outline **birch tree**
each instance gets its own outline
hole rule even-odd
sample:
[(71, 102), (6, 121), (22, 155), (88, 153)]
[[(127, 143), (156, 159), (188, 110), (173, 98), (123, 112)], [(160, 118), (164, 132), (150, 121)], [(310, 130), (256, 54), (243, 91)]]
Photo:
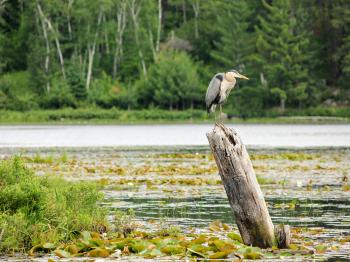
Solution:
[(95, 34), (93, 40), (93, 42), (88, 44), (88, 66), (86, 80), (86, 89), (89, 90), (91, 82), (92, 71), (95, 54), (97, 42), (99, 34), (100, 25), (102, 20), (103, 12), (103, 10), (101, 6), (98, 16)]
[(195, 39), (198, 39), (199, 37), (199, 35), (198, 20), (200, 9), (200, 4), (199, 0), (195, 0), (192, 2), (192, 6), (194, 13), (195, 17), (194, 18), (194, 22), (195, 28), (194, 32), (195, 36)]
[(142, 69), (144, 76), (147, 76), (147, 71), (146, 64), (143, 51), (141, 45), (140, 46), (139, 31), (139, 27), (140, 29), (139, 22), (139, 17), (141, 9), (142, 1), (143, 0), (129, 0), (129, 7), (132, 20), (134, 28), (134, 36), (136, 45), (138, 50), (138, 54), (142, 68)]
[(112, 75), (113, 79), (115, 79), (117, 74), (118, 68), (120, 64), (123, 54), (123, 37), (126, 25), (126, 2), (123, 1), (117, 8), (117, 26), (115, 34), (115, 49), (113, 63), (113, 71)]
[(162, 0), (158, 0), (158, 23), (157, 32), (156, 49), (155, 47), (156, 52), (159, 52), (160, 39), (161, 35), (162, 25)]
[(69, 35), (69, 39), (72, 40), (72, 33), (71, 16), (72, 9), (74, 2), (74, 0), (68, 0), (67, 9), (67, 26)]
[(43, 35), (45, 42), (46, 51), (44, 68), (46, 77), (46, 90), (49, 94), (51, 87), (50, 89), (49, 73), (50, 54), (50, 43), (48, 37), (47, 30), (47, 26), (43, 18), (42, 17), (42, 13), (41, 9), (40, 4), (37, 4), (37, 8), (40, 15), (41, 19), (40, 18), (42, 29)]
[[(55, 30), (52, 25), (50, 20), (48, 18), (44, 13), (40, 4), (38, 0), (37, 3), (37, 9), (42, 20), (47, 26), (47, 27), (52, 33), (56, 46), (60, 62), (62, 74), (64, 79), (66, 79), (66, 76), (64, 63), (64, 59), (60, 45), (58, 30)], [(46, 34), (47, 36), (47, 32), (46, 30)]]

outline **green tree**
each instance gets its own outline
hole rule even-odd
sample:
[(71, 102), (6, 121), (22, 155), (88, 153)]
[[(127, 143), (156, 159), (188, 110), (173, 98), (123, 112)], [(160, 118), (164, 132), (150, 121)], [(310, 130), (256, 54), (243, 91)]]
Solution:
[(227, 3), (222, 1), (221, 13), (218, 17), (215, 26), (217, 30), (217, 34), (214, 40), (215, 49), (212, 50), (210, 54), (221, 69), (231, 69), (232, 67), (243, 69), (247, 61), (247, 57), (253, 52), (254, 47), (252, 33), (248, 32), (249, 20), (251, 16), (252, 12), (247, 2), (242, 0), (237, 0), (227, 5)]
[(200, 102), (204, 91), (199, 82), (196, 66), (188, 55), (182, 52), (164, 52), (159, 54), (159, 56), (155, 64), (150, 67), (148, 77), (141, 80), (138, 84), (139, 99), (140, 103), (148, 106), (152, 104), (158, 107), (167, 108), (171, 110), (175, 108), (178, 109), (193, 107)]
[(291, 1), (287, 0), (274, 0), (271, 5), (263, 0), (263, 5), (267, 12), (265, 17), (259, 16), (259, 25), (255, 27), (257, 35), (257, 41), (256, 46), (257, 52), (253, 59), (259, 66), (259, 69), (266, 79), (268, 88), (276, 90), (276, 88), (283, 90), (286, 94), (286, 101), (291, 105), (295, 103), (301, 104), (304, 100), (304, 96), (295, 95), (295, 89), (300, 90), (307, 86), (308, 70), (305, 65), (308, 58), (307, 53), (309, 45), (309, 39), (306, 31), (302, 32), (297, 32), (297, 25), (298, 21), (292, 11)]

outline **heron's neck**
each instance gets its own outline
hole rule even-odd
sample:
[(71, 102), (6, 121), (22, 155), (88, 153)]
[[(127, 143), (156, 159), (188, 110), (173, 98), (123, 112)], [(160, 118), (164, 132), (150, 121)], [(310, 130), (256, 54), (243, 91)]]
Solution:
[(229, 73), (225, 73), (224, 77), (226, 78), (224, 79), (230, 82), (235, 82), (235, 76), (234, 78), (233, 74)]

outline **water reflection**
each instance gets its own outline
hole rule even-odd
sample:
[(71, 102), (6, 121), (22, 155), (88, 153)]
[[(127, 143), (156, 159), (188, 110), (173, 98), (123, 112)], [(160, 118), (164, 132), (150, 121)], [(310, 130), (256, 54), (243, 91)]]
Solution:
[[(131, 208), (135, 210), (137, 218), (141, 220), (156, 219), (166, 218), (167, 220), (182, 226), (201, 227), (206, 226), (210, 222), (217, 219), (224, 221), (222, 222), (233, 224), (234, 221), (227, 198), (211, 197), (206, 196), (198, 198), (183, 198), (179, 199), (175, 198), (135, 198), (123, 197), (115, 198), (111, 197), (107, 199), (106, 205), (112, 205), (112, 209), (115, 208), (126, 210)], [(269, 211), (273, 221), (276, 224), (288, 224), (293, 226), (308, 227), (320, 227), (344, 230), (350, 229), (350, 200), (329, 199), (309, 200), (296, 200), (291, 198), (287, 199), (281, 199), (274, 197), (271, 198), (267, 197), (266, 200), (269, 204)], [(287, 205), (291, 203), (295, 205), (291, 208)], [(118, 203), (113, 207), (112, 203)]]

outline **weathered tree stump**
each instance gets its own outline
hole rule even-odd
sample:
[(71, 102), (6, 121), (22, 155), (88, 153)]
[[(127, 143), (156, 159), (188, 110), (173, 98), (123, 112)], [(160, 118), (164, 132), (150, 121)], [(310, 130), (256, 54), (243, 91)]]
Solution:
[[(207, 133), (207, 137), (222, 179), (228, 198), (232, 210), (234, 214), (237, 225), (243, 240), (245, 244), (264, 248), (271, 247), (277, 243), (281, 249), (290, 244), (285, 242), (282, 238), (279, 244), (279, 238), (275, 240), (274, 229), (262, 192), (259, 185), (248, 153), (238, 134), (232, 129), (230, 129), (220, 124), (216, 124), (214, 128), (211, 132)], [(284, 239), (290, 241), (290, 231), (275, 235), (284, 236)], [(284, 231), (284, 227), (279, 227), (277, 231)]]

